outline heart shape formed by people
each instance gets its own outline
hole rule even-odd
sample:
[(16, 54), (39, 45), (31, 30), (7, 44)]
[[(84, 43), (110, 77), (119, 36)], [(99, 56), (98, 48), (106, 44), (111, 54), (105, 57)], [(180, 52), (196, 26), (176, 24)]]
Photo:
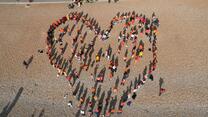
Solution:
[[(153, 12), (151, 19), (146, 17), (147, 16), (141, 14), (139, 15), (133, 11), (134, 12), (119, 13), (111, 20), (108, 28), (103, 31), (98, 22), (93, 18), (82, 12), (72, 12), (52, 23), (47, 33), (48, 35), (46, 39), (47, 49), (47, 53), (50, 64), (59, 71), (56, 77), (63, 76), (68, 80), (70, 85), (74, 90), (72, 94), (76, 97), (79, 102), (79, 113), (85, 115), (86, 111), (88, 112), (90, 117), (94, 113), (98, 115), (102, 115), (109, 116), (116, 112), (121, 114), (125, 105), (130, 106), (132, 102), (137, 96), (136, 92), (149, 79), (153, 81), (153, 76), (152, 72), (155, 71), (157, 62), (157, 48), (156, 44), (159, 24), (159, 21)], [(143, 59), (151, 57), (151, 58), (145, 66), (142, 71), (137, 71)], [(105, 96), (105, 91), (103, 91), (100, 97), (101, 87), (104, 83), (108, 89), (107, 96)], [(141, 72), (142, 74), (132, 80), (131, 69), (133, 69), (137, 75)], [(123, 29), (119, 31), (117, 35), (112, 35), (117, 33), (116, 27)], [(120, 101), (116, 104), (118, 96), (120, 96)], [(113, 80), (116, 84), (111, 86), (111, 85)], [(88, 89), (90, 86), (90, 93), (88, 93)], [(70, 101), (69, 105), (72, 106), (72, 102)], [(122, 73), (121, 79), (119, 78), (121, 73)], [(87, 85), (85, 89), (83, 84)], [(150, 53), (145, 55), (144, 52)], [(81, 81), (84, 83), (80, 86)], [(116, 105), (118, 105), (118, 109), (116, 109)], [(121, 88), (125, 86), (128, 88)], [(103, 51), (105, 47), (105, 53)], [(76, 81), (80, 81), (77, 84)], [(74, 88), (75, 83), (76, 87)]]

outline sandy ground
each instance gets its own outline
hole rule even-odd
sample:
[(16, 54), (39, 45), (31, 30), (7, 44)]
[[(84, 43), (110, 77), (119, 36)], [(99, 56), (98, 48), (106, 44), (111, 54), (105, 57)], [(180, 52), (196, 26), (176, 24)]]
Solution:
[[(207, 32), (208, 14), (208, 2), (205, 0), (176, 0), (172, 1), (158, 0), (129, 0), (114, 4), (101, 3), (91, 4), (86, 4), (81, 8), (75, 9), (72, 11), (83, 11), (91, 16), (96, 18), (104, 29), (108, 25), (111, 18), (119, 11), (134, 11), (151, 16), (153, 10), (160, 19), (161, 25), (159, 29), (158, 44), (158, 57), (159, 61), (158, 68), (155, 73), (156, 80), (152, 82), (147, 82), (143, 88), (139, 92), (136, 100), (131, 107), (125, 107), (125, 112), (120, 116), (127, 117), (172, 117), (176, 116), (181, 117), (207, 117), (208, 115), (208, 66), (208, 56), (207, 52), (208, 48)], [(10, 117), (26, 117), (35, 115), (35, 117), (40, 115), (52, 117), (63, 116), (74, 117), (77, 109), (67, 107), (66, 102), (63, 98), (64, 94), (73, 92), (64, 78), (56, 79), (56, 71), (53, 67), (49, 65), (48, 59), (45, 54), (40, 54), (36, 51), (45, 47), (45, 42), (46, 32), (50, 24), (56, 19), (63, 16), (73, 10), (68, 10), (64, 4), (58, 5), (34, 5), (29, 8), (19, 5), (0, 5), (0, 58), (1, 62), (0, 69), (0, 111), (10, 102), (14, 99), (20, 87), (23, 87), (23, 92), (9, 114)], [(163, 77), (165, 81), (165, 87), (167, 91), (164, 95), (158, 97), (158, 81), (159, 77)], [(34, 60), (27, 71), (22, 64), (23, 60), (27, 59), (34, 54)], [(106, 82), (102, 89), (106, 89), (108, 84)], [(87, 84), (87, 80), (83, 78), (83, 82)], [(74, 99), (70, 95), (69, 99)], [(110, 84), (114, 84), (113, 80)], [(115, 114), (114, 116), (119, 116)]]

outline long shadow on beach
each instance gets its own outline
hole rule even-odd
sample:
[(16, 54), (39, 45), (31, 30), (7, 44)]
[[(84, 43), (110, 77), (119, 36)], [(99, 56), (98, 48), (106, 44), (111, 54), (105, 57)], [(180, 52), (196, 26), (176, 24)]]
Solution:
[(15, 97), (13, 101), (10, 103), (9, 101), (8, 103), (3, 109), (1, 113), (0, 112), (0, 117), (7, 117), (10, 112), (11, 112), (13, 108), (16, 104), (23, 91), (24, 88), (22, 87), (20, 88), (19, 88), (18, 92)]
[(45, 112), (44, 108), (43, 108), (40, 113), (38, 117), (43, 117)]
[(29, 66), (32, 62), (33, 60), (33, 54), (26, 62), (24, 59), (23, 64), (26, 68), (27, 70)]

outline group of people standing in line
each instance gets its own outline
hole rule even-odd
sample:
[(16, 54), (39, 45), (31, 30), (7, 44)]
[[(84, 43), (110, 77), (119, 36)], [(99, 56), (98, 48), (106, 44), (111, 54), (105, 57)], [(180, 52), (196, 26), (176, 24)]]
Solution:
[[(69, 9), (75, 8), (73, 7), (77, 6), (79, 7), (82, 6), (84, 2), (89, 3), (91, 3), (99, 1), (100, 0), (72, 0), (72, 4), (71, 2), (68, 6)], [(107, 0), (109, 4), (110, 3), (113, 1), (115, 2), (113, 3), (117, 3), (119, 0), (113, 0), (111, 1), (112, 0)]]
[[(89, 77), (96, 83), (91, 89), (91, 93), (87, 99), (87, 89), (83, 92), (86, 92), (81, 96), (82, 92), (78, 94), (79, 108), (79, 112), (84, 116), (87, 110), (89, 117), (96, 113), (97, 117), (101, 115), (108, 116), (116, 112), (119, 113), (123, 113), (123, 107), (126, 105), (130, 106), (132, 102), (132, 99), (135, 100), (137, 96), (137, 90), (141, 88), (145, 83), (147, 79), (154, 80), (152, 72), (155, 71), (157, 64), (157, 36), (158, 32), (157, 28), (159, 27), (159, 21), (154, 12), (151, 18), (148, 18), (142, 14), (138, 15), (134, 10), (133, 12), (119, 13), (111, 20), (110, 25), (106, 30), (102, 30), (97, 21), (93, 18), (88, 17), (88, 14), (84, 14), (83, 12), (72, 12), (61, 18), (55, 21), (51, 24), (47, 33), (48, 35), (46, 39), (47, 49), (47, 54), (51, 65), (56, 68), (58, 72), (57, 77), (61, 76), (65, 76), (69, 83), (72, 88), (78, 79), (80, 79), (80, 75), (83, 69), (88, 72), (89, 68), (94, 68), (94, 72)], [(144, 39), (145, 35), (152, 46), (147, 50), (151, 52), (153, 58), (148, 65), (144, 69), (142, 75), (139, 75), (139, 77), (134, 79), (134, 87), (131, 79), (131, 83), (123, 93), (118, 104), (116, 103), (118, 99), (118, 95), (112, 96), (111, 95), (112, 92), (118, 92), (120, 87), (125, 85), (130, 75), (131, 63), (133, 62), (131, 61), (138, 62), (142, 59), (145, 49), (143, 40), (139, 40), (140, 36)], [(110, 79), (113, 78), (118, 70), (119, 64), (121, 64), (121, 60), (126, 64), (121, 81), (118, 76), (116, 80), (115, 86), (111, 87), (108, 93), (108, 97), (104, 99), (105, 92), (103, 92), (100, 98), (98, 93), (101, 88), (97, 88), (97, 83), (103, 83), (106, 75), (106, 71), (109, 70), (109, 75), (106, 76)], [(110, 39), (111, 32), (118, 23), (124, 24), (122, 30), (119, 34), (116, 40), (119, 43), (114, 45), (109, 44), (107, 49), (104, 53), (101, 47), (98, 52), (94, 54), (95, 48), (97, 48), (96, 43), (97, 39), (100, 39), (97, 41), (105, 41)], [(63, 56), (67, 48), (68, 43), (67, 42), (64, 44), (63, 38), (67, 33), (71, 38), (73, 32), (75, 35), (71, 40), (72, 45), (71, 50), (72, 55), (66, 60)], [(84, 26), (95, 35), (92, 41), (87, 44), (85, 40), (87, 36), (87, 31), (82, 34)], [(97, 74), (98, 69), (102, 63), (101, 58), (106, 59), (109, 64), (105, 67), (101, 68), (100, 72)], [(72, 68), (73, 58), (76, 58), (80, 66), (78, 71), (76, 68)], [(69, 27), (69, 25), (64, 26), (63, 28), (58, 28), (62, 25), (67, 24), (68, 21), (74, 21), (73, 27)], [(160, 91), (159, 96), (166, 90), (162, 86), (163, 80), (160, 83)], [(77, 86), (73, 92), (73, 95), (76, 96), (79, 89), (78, 83)], [(81, 22), (81, 27), (76, 31), (74, 31), (75, 27)], [(59, 29), (59, 33), (58, 37), (55, 37), (55, 31)], [(116, 52), (113, 48), (118, 45)], [(72, 101), (70, 101), (68, 105), (72, 106)], [(81, 45), (80, 49), (78, 49), (78, 45)], [(123, 56), (122, 59), (117, 56)], [(118, 105), (118, 109), (116, 109), (116, 105)], [(121, 85), (119, 87), (119, 80)], [(86, 110), (88, 106), (90, 109)], [(125, 51), (124, 55), (121, 54)], [(59, 48), (56, 46), (59, 45)]]

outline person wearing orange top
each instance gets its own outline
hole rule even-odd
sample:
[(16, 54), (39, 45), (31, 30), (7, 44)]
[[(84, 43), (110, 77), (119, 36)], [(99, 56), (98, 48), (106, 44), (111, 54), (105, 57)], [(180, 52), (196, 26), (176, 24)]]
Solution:
[(60, 28), (59, 32), (62, 33), (64, 33), (64, 29), (62, 28)]

